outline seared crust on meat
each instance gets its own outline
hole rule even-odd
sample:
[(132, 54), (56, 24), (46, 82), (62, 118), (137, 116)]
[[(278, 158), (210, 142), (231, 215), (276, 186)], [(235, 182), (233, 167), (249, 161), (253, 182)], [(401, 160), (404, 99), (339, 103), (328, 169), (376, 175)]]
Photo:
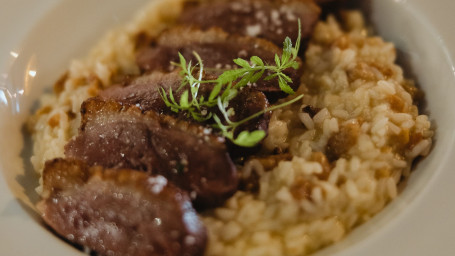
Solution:
[(236, 169), (227, 152), (223, 137), (213, 135), (207, 127), (177, 119), (170, 116), (160, 115), (152, 111), (144, 113), (137, 107), (112, 101), (105, 101), (98, 98), (93, 98), (84, 102), (81, 109), (82, 119), (79, 135), (67, 144), (65, 148), (65, 155), (69, 158), (75, 158), (85, 161), (90, 165), (99, 165), (109, 168), (129, 168), (145, 171), (151, 174), (161, 174), (180, 187), (189, 192), (192, 198), (198, 205), (205, 206), (217, 205), (233, 194), (237, 187), (237, 180)]
[(305, 42), (311, 35), (314, 27), (319, 17), (321, 10), (312, 0), (273, 0), (269, 1), (255, 0), (224, 0), (220, 1), (191, 1), (186, 4), (186, 8), (179, 19), (180, 23), (188, 25), (195, 25), (205, 30), (214, 27), (218, 27), (229, 33), (262, 38), (266, 39), (277, 45), (281, 46), (286, 36), (289, 36), (294, 43), (297, 38), (298, 30), (297, 20), (300, 19), (302, 26), (302, 36)]
[(178, 72), (165, 73), (159, 72), (153, 72), (153, 73), (135, 78), (125, 86), (117, 85), (100, 92), (99, 96), (104, 99), (109, 100), (114, 100), (123, 104), (135, 105), (143, 111), (153, 110), (158, 113), (171, 113), (170, 109), (165, 104), (160, 94), (161, 88), (168, 92), (170, 88), (175, 93), (181, 84), (182, 79)]
[(188, 194), (171, 184), (162, 176), (150, 176), (142, 172), (126, 169), (119, 170), (105, 169), (99, 166), (91, 167), (80, 161), (74, 160), (55, 159), (47, 162), (43, 174), (45, 195), (39, 205), (44, 221), (59, 234), (72, 242), (86, 246), (103, 255), (167, 255), (171, 256), (184, 255), (203, 255), (207, 238), (205, 228), (192, 207)]
[[(253, 56), (259, 56), (266, 63), (270, 64), (274, 63), (275, 54), (282, 55), (282, 49), (270, 42), (262, 39), (250, 37), (229, 34), (220, 29), (215, 28), (204, 31), (189, 27), (175, 27), (163, 33), (154, 45), (139, 51), (137, 61), (139, 66), (143, 72), (159, 71), (166, 72), (173, 71), (176, 67), (170, 63), (175, 62), (179, 62), (178, 53), (182, 54), (188, 62), (197, 63), (197, 59), (194, 55), (195, 51), (202, 58), (205, 69), (206, 75), (220, 75), (224, 70), (232, 68), (234, 64), (233, 60), (237, 58), (248, 59)], [(268, 81), (261, 79), (251, 86), (259, 90), (265, 92), (282, 92), (276, 79)], [(299, 86), (303, 68), (296, 70), (290, 68), (284, 71), (294, 81), (290, 85), (295, 89)], [(302, 68), (302, 62), (299, 57), (297, 60)]]

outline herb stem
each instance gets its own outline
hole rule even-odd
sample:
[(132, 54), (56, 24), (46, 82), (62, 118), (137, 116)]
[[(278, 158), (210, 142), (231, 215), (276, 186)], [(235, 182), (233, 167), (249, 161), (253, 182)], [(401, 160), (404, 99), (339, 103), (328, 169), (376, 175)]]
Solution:
[(261, 115), (266, 113), (267, 112), (282, 108), (286, 106), (291, 105), (299, 100), (303, 98), (304, 94), (300, 95), (291, 100), (285, 102), (278, 105), (272, 106), (256, 113), (244, 119), (237, 122), (231, 122), (232, 125), (236, 127), (253, 119), (260, 116)]

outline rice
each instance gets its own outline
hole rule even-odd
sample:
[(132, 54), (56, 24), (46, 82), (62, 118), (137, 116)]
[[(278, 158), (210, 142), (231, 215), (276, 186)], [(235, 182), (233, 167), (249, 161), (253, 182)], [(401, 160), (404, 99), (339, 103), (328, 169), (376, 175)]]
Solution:
[[(413, 104), (412, 97), (404, 88), (411, 82), (404, 78), (402, 69), (395, 64), (396, 55), (394, 46), (377, 37), (368, 36), (360, 14), (356, 11), (344, 14), (343, 26), (332, 17), (318, 24), (306, 54), (304, 81), (297, 92), (306, 94), (300, 105), (274, 111), (270, 125), (270, 133), (265, 142), (266, 150), (290, 151), (294, 158), (290, 161), (281, 163), (270, 172), (263, 173), (260, 178), (260, 193), (254, 196), (241, 192), (236, 193), (223, 208), (223, 212), (231, 212), (229, 220), (211, 215), (203, 216), (211, 237), (207, 255), (306, 255), (327, 245), (337, 242), (357, 226), (368, 220), (385, 207), (398, 193), (397, 187), (402, 177), (408, 175), (413, 160), (418, 156), (424, 156), (430, 152), (432, 132), (427, 116), (418, 114), (417, 106)], [(349, 123), (356, 123), (360, 126), (357, 142), (343, 158), (337, 159), (327, 181), (317, 177), (323, 167), (319, 162), (311, 161), (311, 155), (315, 152), (324, 152), (331, 136), (339, 132), (340, 127)], [(399, 153), (391, 141), (410, 133), (422, 134), (422, 140)], [(294, 196), (292, 190), (310, 183), (310, 196), (299, 199)], [(236, 231), (236, 239), (224, 240), (232, 222), (242, 226), (242, 232)], [(300, 110), (309, 104), (321, 110), (312, 118)], [(405, 105), (400, 112), (393, 110), (389, 96)], [(255, 241), (258, 235), (265, 238), (260, 244)], [(245, 219), (247, 210), (256, 217)], [(347, 31), (341, 29), (349, 24)], [(302, 179), (308, 183), (299, 184)]]
[[(239, 191), (228, 200), (223, 206), (200, 214), (209, 232), (209, 243), (205, 255), (238, 255), (253, 256), (306, 255), (343, 239), (352, 229), (370, 219), (397, 196), (399, 182), (410, 174), (412, 163), (416, 157), (427, 155), (431, 148), (433, 132), (427, 116), (419, 114), (418, 109), (408, 88), (413, 86), (412, 82), (403, 77), (403, 70), (395, 64), (396, 52), (394, 45), (368, 34), (360, 12), (345, 12), (339, 22), (332, 16), (318, 23), (305, 55), (304, 72), (298, 93), (305, 95), (300, 103), (273, 112), (269, 127), (269, 134), (264, 143), (263, 152), (290, 152), (293, 156), (291, 160), (281, 162), (269, 172), (255, 159), (246, 162), (240, 173), (245, 179), (253, 174), (259, 176), (259, 191), (255, 193)], [(90, 54), (87, 59), (74, 61), (57, 88), (57, 93), (43, 96), (40, 109), (31, 120), (34, 144), (32, 162), (36, 171), (41, 174), (45, 160), (62, 157), (64, 144), (76, 134), (80, 121), (80, 103), (111, 83), (114, 76), (137, 73), (137, 68), (134, 63), (134, 46), (137, 35), (144, 32), (151, 36), (156, 35), (172, 22), (181, 10), (181, 0), (154, 1), (139, 14), (130, 24), (109, 33)], [(329, 148), (340, 134), (354, 137), (353, 143), (336, 159), (328, 167), (325, 159), (330, 158)], [(317, 108), (318, 112), (313, 116), (303, 111), (307, 105)], [(326, 168), (331, 169), (327, 176), (323, 177)]]

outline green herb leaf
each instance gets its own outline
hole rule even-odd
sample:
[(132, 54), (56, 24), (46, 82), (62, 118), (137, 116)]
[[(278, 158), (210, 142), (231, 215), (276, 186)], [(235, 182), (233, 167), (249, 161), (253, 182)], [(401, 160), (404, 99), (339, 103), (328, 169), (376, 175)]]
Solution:
[(296, 70), (298, 69), (300, 65), (299, 64), (297, 61), (294, 61), (291, 65), (292, 68)]
[(255, 74), (250, 79), (250, 83), (256, 83), (263, 75), (265, 71), (266, 70), (262, 70), (260, 71)]
[(233, 70), (229, 70), (222, 73), (217, 79), (218, 82), (224, 85), (234, 81), (236, 80), (246, 72), (242, 69), (235, 69)]
[(288, 94), (294, 94), (294, 91), (293, 90), (288, 84), (282, 77), (279, 77), (278, 80), (280, 89)]
[(178, 105), (175, 100), (173, 94), (172, 88), (170, 88), (169, 91), (169, 98), (172, 104), (178, 106)]
[(238, 59), (234, 59), (233, 62), (239, 66), (245, 68), (250, 68), (250, 63), (249, 65), (248, 61), (245, 60), (240, 58), (236, 58)]
[(248, 84), (254, 75), (254, 73), (250, 71), (251, 72), (249, 72), (238, 82), (237, 83), (235, 86), (235, 88), (240, 88), (245, 86), (248, 85)]
[(275, 56), (275, 62), (277, 67), (281, 67), (281, 62), (279, 57), (276, 53)]
[(288, 37), (286, 37), (284, 42), (283, 45), (283, 53), (281, 59), (281, 63), (287, 63), (291, 57), (292, 53), (292, 43), (290, 38)]
[(208, 102), (209, 101), (213, 101), (219, 94), (220, 93), (223, 86), (223, 84), (219, 83), (217, 83), (212, 90), (209, 96)]
[(255, 64), (256, 66), (260, 66), (260, 67), (264, 66), (264, 61), (263, 63), (262, 59), (257, 56), (252, 56), (250, 59), (251, 63)]
[(234, 88), (229, 88), (225, 90), (219, 99), (223, 102), (224, 105), (223, 106), (227, 107), (230, 100), (231, 100), (237, 96), (238, 92), (238, 90)]
[(185, 70), (187, 66), (186, 64), (186, 60), (183, 55), (179, 52), (178, 54), (179, 56), (180, 65), (178, 66), (182, 67), (183, 70)]
[(188, 90), (185, 90), (182, 94), (180, 98), (180, 106), (184, 109), (188, 108), (190, 107), (188, 99), (189, 98), (189, 94)]
[(261, 140), (265, 138), (266, 134), (266, 132), (262, 130), (256, 130), (252, 132), (246, 131), (242, 131), (233, 141), (235, 144), (244, 147), (252, 147), (258, 144)]
[(284, 79), (286, 82), (291, 83), (293, 82), (291, 78), (288, 76), (284, 74), (281, 74), (280, 77)]
[(277, 73), (273, 74), (272, 74), (268, 76), (265, 78), (264, 79), (265, 81), (269, 81), (273, 79), (279, 75), (280, 74), (275, 74)]

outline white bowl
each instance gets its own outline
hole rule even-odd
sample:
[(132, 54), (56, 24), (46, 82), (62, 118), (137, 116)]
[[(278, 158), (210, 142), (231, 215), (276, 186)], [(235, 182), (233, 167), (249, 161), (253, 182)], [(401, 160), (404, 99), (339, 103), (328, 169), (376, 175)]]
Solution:
[[(44, 227), (33, 206), (38, 197), (34, 190), (37, 183), (37, 177), (29, 164), (30, 144), (27, 137), (23, 138), (23, 124), (40, 95), (53, 84), (68, 66), (70, 59), (83, 57), (106, 30), (127, 21), (146, 0), (78, 0), (36, 0), (0, 0), (0, 33), (2, 37), (0, 45), (0, 245), (0, 255), (47, 255), (85, 255), (58, 238)], [(455, 57), (455, 35), (453, 34), (455, 22), (450, 20), (452, 13), (455, 9), (455, 0), (365, 0), (369, 5), (370, 18), (380, 35), (396, 44), (401, 56), (409, 63), (419, 85), (426, 93), (427, 106), (426, 110), (436, 130), (435, 143), (431, 154), (419, 163), (402, 194), (373, 219), (356, 229), (341, 242), (321, 251), (315, 255), (357, 256), (364, 255), (405, 255), (424, 256), (433, 254), (442, 255), (455, 255), (455, 200), (451, 199), (455, 192), (454, 152), (455, 134), (455, 100), (455, 68), (452, 61)]]

